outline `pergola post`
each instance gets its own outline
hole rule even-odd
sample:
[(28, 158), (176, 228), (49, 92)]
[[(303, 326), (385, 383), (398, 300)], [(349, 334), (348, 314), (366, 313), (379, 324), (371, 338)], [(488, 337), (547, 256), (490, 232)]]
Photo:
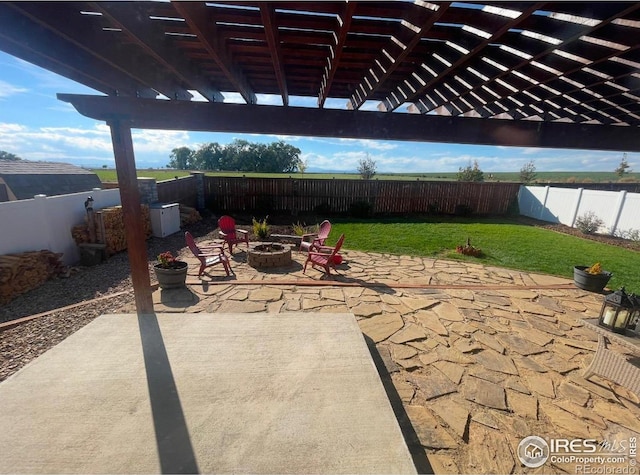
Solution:
[(137, 180), (135, 161), (130, 127), (121, 120), (115, 119), (107, 121), (110, 127), (123, 214), (127, 243), (128, 255), (135, 298), (136, 308), (138, 315), (154, 313), (147, 254), (146, 239)]

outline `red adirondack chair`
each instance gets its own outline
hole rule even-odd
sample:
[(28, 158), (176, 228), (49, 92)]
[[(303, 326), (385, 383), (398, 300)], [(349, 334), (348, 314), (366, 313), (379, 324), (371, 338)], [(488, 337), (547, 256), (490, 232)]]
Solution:
[(187, 245), (192, 252), (199, 260), (201, 262), (198, 276), (201, 276), (206, 268), (212, 266), (219, 264), (222, 264), (228, 277), (230, 274), (230, 265), (228, 257), (225, 255), (223, 247), (220, 245), (201, 247), (197, 246), (193, 237), (190, 232), (186, 231), (185, 234), (185, 238)]
[(224, 215), (218, 219), (219, 231), (219, 235), (224, 241), (223, 245), (227, 244), (230, 254), (232, 254), (233, 245), (244, 242), (247, 246), (247, 251), (249, 248), (249, 236), (248, 231), (236, 228), (235, 221), (232, 217)]
[(342, 233), (334, 247), (326, 246), (321, 246), (318, 251), (310, 250), (308, 253), (307, 259), (304, 266), (303, 273), (306, 272), (307, 263), (311, 262), (312, 267), (319, 266), (323, 268), (328, 276), (330, 273), (330, 269), (333, 268), (342, 261), (341, 257), (338, 253), (345, 239), (345, 235)]
[(320, 225), (318, 233), (313, 233), (303, 234), (300, 245), (299, 251), (309, 251), (319, 246), (323, 246), (325, 242), (329, 235), (331, 228), (331, 224), (328, 220), (324, 220)]

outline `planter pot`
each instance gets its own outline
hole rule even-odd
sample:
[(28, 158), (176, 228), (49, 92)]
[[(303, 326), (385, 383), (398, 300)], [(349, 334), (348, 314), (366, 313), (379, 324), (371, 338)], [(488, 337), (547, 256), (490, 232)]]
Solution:
[(185, 285), (188, 266), (187, 262), (177, 261), (174, 268), (163, 268), (156, 264), (154, 268), (160, 288), (165, 289), (184, 287)]
[(613, 274), (604, 270), (601, 274), (589, 274), (586, 270), (588, 266), (574, 266), (574, 282), (577, 287), (588, 291), (597, 292), (601, 292), (607, 284)]

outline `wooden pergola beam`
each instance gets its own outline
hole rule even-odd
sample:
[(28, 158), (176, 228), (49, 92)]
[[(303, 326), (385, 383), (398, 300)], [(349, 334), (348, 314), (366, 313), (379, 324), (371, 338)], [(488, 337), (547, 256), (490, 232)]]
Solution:
[(640, 135), (637, 127), (516, 120), (486, 119), (470, 117), (457, 117), (396, 113), (237, 104), (169, 101), (67, 94), (57, 94), (60, 100), (71, 103), (79, 113), (93, 119), (107, 121), (117, 119), (131, 128), (245, 133), (299, 135), (304, 136), (358, 138), (385, 140), (458, 143), (489, 145), (592, 150), (640, 151)]

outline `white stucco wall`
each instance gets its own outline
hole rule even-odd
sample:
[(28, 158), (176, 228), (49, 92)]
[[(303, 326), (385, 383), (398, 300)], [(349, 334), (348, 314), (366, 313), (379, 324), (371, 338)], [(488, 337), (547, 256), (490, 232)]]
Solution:
[(0, 203), (0, 250), (0, 254), (6, 254), (47, 249), (57, 253), (63, 253), (62, 261), (67, 265), (76, 264), (80, 258), (78, 248), (71, 234), (72, 227), (83, 223), (86, 215), (84, 204), (89, 195), (93, 197), (95, 210), (121, 204), (120, 199), (119, 189), (104, 190), (96, 189), (92, 191), (48, 197), (39, 195), (33, 199), (7, 202)]

